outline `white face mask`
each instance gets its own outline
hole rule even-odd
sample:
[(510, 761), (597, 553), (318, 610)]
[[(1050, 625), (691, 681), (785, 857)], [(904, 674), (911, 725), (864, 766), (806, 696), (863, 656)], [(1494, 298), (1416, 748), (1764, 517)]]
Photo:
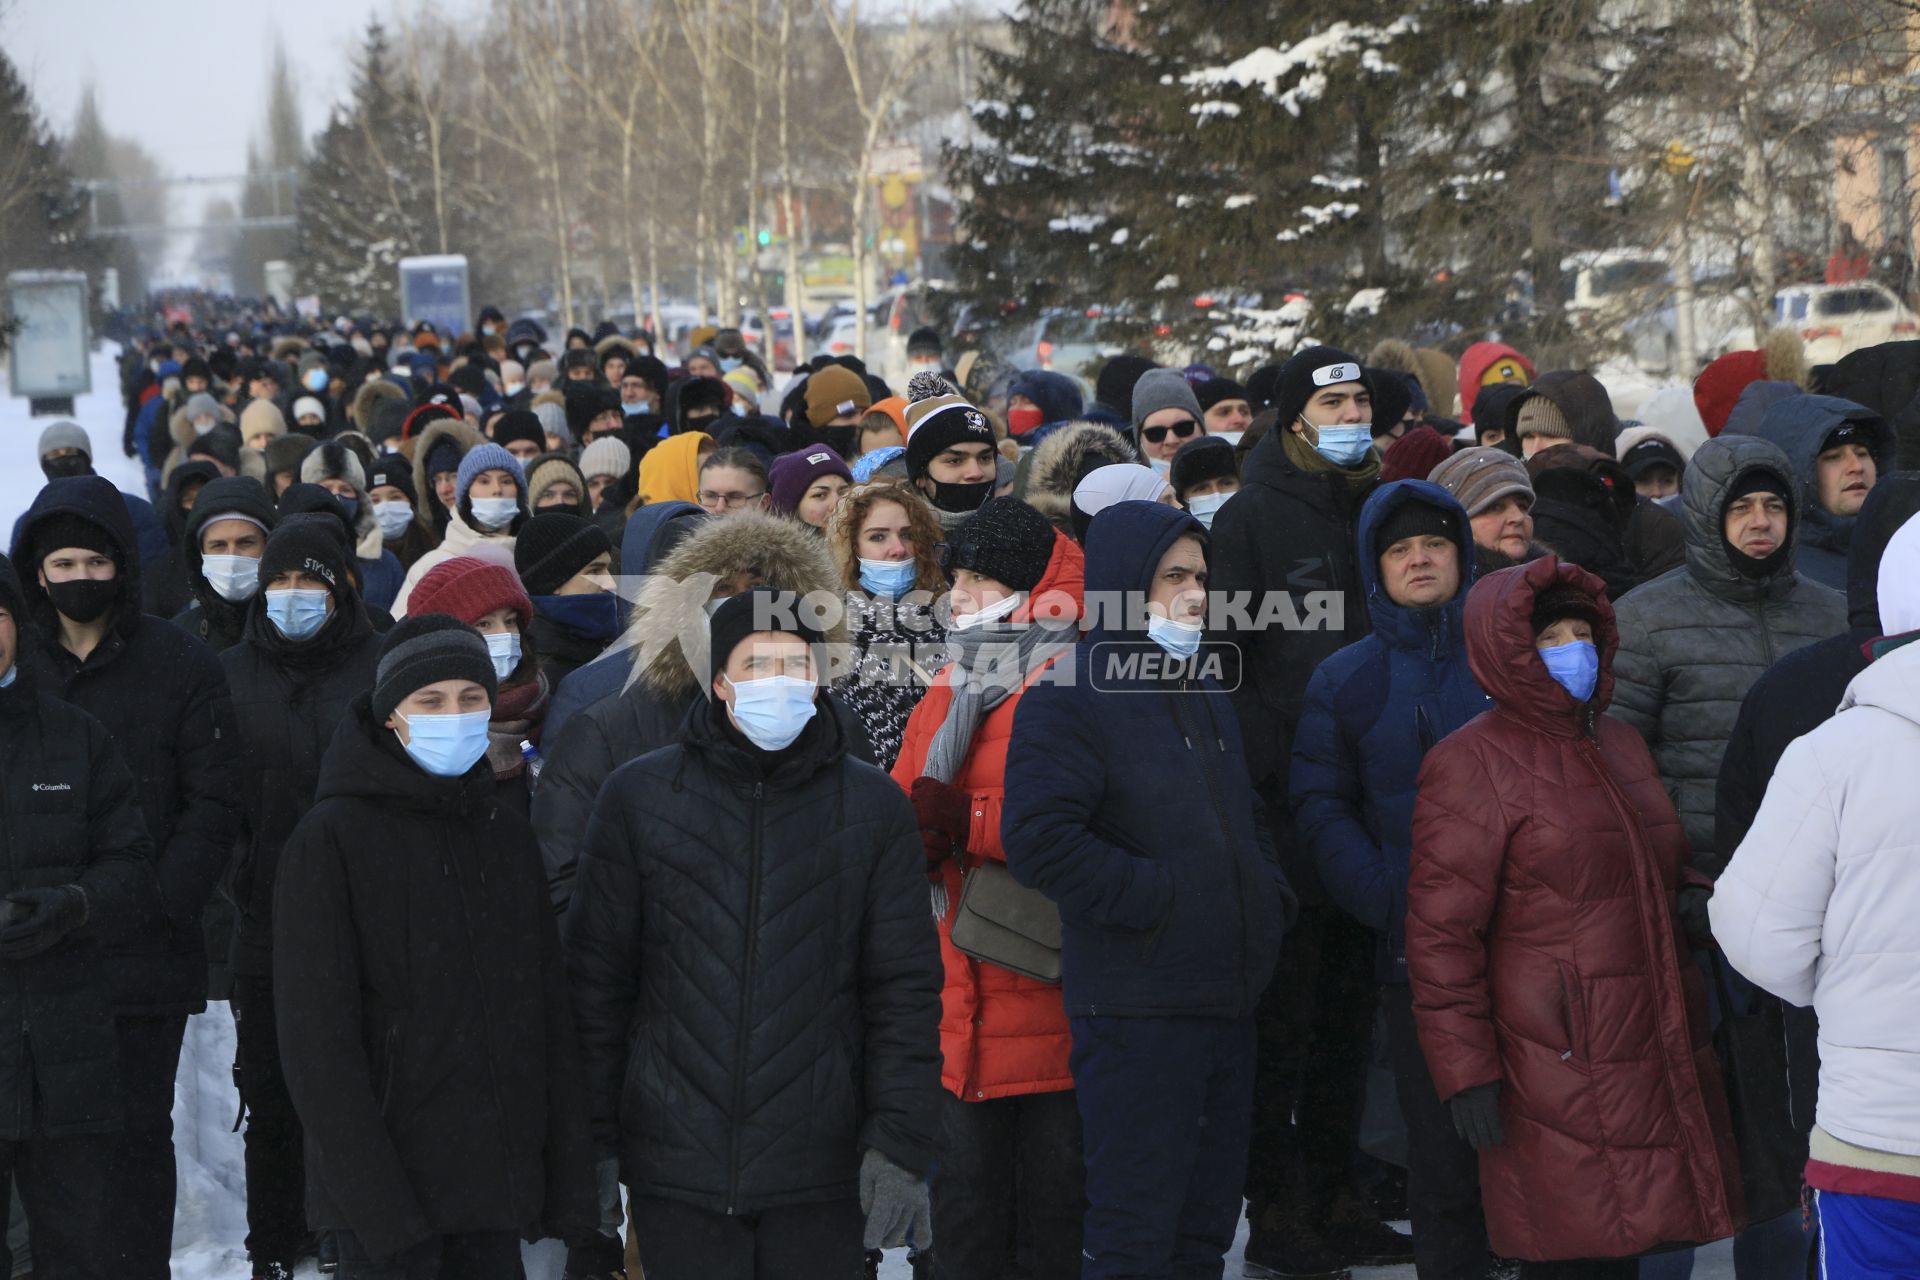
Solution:
[(376, 501), (371, 504), (373, 515), (381, 530), (383, 539), (391, 540), (401, 537), (412, 522), (414, 513), (411, 504), (404, 501)]
[(475, 520), (484, 530), (491, 532), (508, 526), (519, 512), (518, 499), (511, 497), (471, 498), (471, 505)]
[(1229, 444), (1237, 447), (1244, 435), (1244, 431), (1235, 431), (1233, 432), (1223, 432), (1209, 433), (1216, 438), (1226, 440)]
[(736, 694), (731, 709), (733, 719), (744, 735), (756, 746), (765, 751), (779, 751), (792, 744), (815, 714), (816, 685), (814, 681), (796, 677), (772, 676), (759, 679), (729, 681)]
[(489, 650), (497, 680), (504, 682), (510, 677), (521, 661), (522, 649), (520, 635), (516, 632), (489, 634), (483, 637)]
[(211, 432), (217, 424), (217, 418), (195, 418), (192, 423), (196, 436), (203, 436)]
[(506, 397), (510, 398), (518, 394), (524, 388), (524, 383), (516, 382), (508, 382), (503, 385), (503, 393)]
[(236, 604), (251, 599), (259, 590), (258, 559), (253, 557), (214, 554), (202, 556), (202, 570), (210, 586), (224, 600)]
[(1025, 593), (1015, 592), (971, 614), (953, 616), (950, 626), (951, 630), (962, 631), (1000, 620), (1008, 616), (1017, 609)]
[(1204, 527), (1210, 530), (1216, 513), (1233, 495), (1232, 493), (1215, 493), (1193, 497), (1187, 503), (1187, 511), (1201, 522)]

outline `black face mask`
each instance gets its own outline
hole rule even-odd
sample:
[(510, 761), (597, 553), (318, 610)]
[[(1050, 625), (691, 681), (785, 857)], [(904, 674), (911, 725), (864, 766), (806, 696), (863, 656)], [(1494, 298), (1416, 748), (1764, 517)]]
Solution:
[(830, 447), (844, 459), (850, 456), (857, 425), (831, 425), (817, 428), (816, 432), (822, 442)]
[(119, 584), (118, 579), (99, 580), (85, 578), (48, 583), (46, 589), (53, 606), (63, 616), (77, 623), (88, 624), (97, 620), (111, 608), (118, 593)]
[(41, 466), (43, 473), (49, 480), (88, 475), (92, 474), (91, 460), (84, 454), (75, 454), (56, 458), (42, 459)]
[(964, 514), (977, 511), (989, 500), (996, 483), (993, 479), (970, 484), (933, 482), (932, 504), (940, 510), (954, 514)]

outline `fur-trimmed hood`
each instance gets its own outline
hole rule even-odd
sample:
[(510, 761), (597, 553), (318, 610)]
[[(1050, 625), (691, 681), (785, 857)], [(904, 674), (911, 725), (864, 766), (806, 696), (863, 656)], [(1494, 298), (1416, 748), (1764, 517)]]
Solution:
[(424, 506), (430, 499), (434, 491), (426, 467), (431, 451), (444, 439), (450, 439), (458, 445), (463, 455), (483, 440), (481, 434), (462, 419), (436, 418), (412, 441), (411, 459), (417, 498), (422, 510), (431, 510)]
[(1074, 488), (1089, 468), (1089, 461), (1096, 453), (1114, 462), (1140, 463), (1140, 455), (1125, 433), (1107, 425), (1084, 420), (1070, 423), (1050, 433), (1032, 452), (1028, 467), (1024, 500), (1048, 518), (1057, 527), (1071, 536), (1071, 499)]
[(376, 402), (383, 399), (406, 400), (408, 395), (398, 384), (386, 378), (377, 376), (367, 379), (355, 393), (350, 404), (350, 410), (353, 423), (361, 432), (369, 432)]
[[(197, 437), (191, 422), (186, 415), (186, 399), (170, 415), (168, 426), (171, 438), (182, 451), (189, 448)], [(237, 424), (238, 419), (231, 407), (216, 400), (218, 407), (217, 422), (227, 424)]]
[[(799, 594), (822, 593), (821, 600), (845, 598), (823, 539), (797, 520), (750, 510), (703, 523), (660, 562), (639, 588), (631, 622), (620, 644), (637, 654), (632, 680), (645, 686), (649, 693), (665, 699), (685, 699), (701, 689), (703, 681), (696, 667), (704, 667), (709, 593), (684, 586), (703, 574), (722, 581), (747, 573), (756, 582)], [(835, 617), (823, 636), (829, 644), (845, 644), (849, 637), (844, 618)], [(682, 636), (702, 649), (690, 658), (681, 649)]]

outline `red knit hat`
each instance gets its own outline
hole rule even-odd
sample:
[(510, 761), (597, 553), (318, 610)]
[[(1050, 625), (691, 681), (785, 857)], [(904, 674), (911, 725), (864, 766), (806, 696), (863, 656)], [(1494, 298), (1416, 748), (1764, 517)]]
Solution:
[(447, 614), (470, 626), (497, 609), (510, 608), (516, 610), (523, 633), (530, 624), (535, 610), (515, 571), (508, 566), (470, 556), (459, 556), (441, 563), (422, 576), (407, 600), (408, 615), (435, 613)]
[(1768, 360), (1763, 350), (1730, 351), (1711, 361), (1701, 372), (1694, 383), (1693, 396), (1700, 415), (1710, 437), (1717, 436), (1724, 427), (1743, 390), (1752, 383), (1768, 376)]
[(1408, 429), (1401, 437), (1390, 444), (1383, 455), (1380, 476), (1382, 482), (1405, 479), (1426, 479), (1432, 470), (1452, 455), (1453, 447), (1450, 438), (1423, 424)]

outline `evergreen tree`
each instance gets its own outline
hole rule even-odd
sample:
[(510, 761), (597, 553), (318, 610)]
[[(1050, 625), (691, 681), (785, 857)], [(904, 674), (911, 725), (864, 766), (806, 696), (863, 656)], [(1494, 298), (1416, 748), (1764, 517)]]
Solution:
[(10, 57), (0, 51), (0, 274), (23, 269), (98, 269), (105, 256), (99, 243), (90, 235), (86, 193), (78, 187), (57, 140), (51, 135)]
[[(243, 186), (239, 216), (255, 219), (294, 213), (294, 186), (283, 180), (276, 186), (268, 173), (299, 170), (305, 158), (305, 146), (298, 106), (284, 49), (277, 42), (274, 48), (264, 142), (249, 147), (247, 170), (250, 180)], [(295, 246), (294, 230), (257, 228), (240, 232), (234, 258), (234, 288), (243, 295), (257, 296), (264, 292), (266, 261), (291, 259)]]
[[(137, 144), (108, 135), (100, 115), (94, 87), (86, 85), (64, 152), (68, 167), (76, 181), (157, 178), (157, 167)], [(121, 193), (109, 187), (94, 193), (93, 226), (123, 226), (132, 223), (158, 223), (164, 220), (165, 200), (158, 186)], [(99, 248), (105, 265), (117, 269), (121, 297), (132, 301), (146, 293), (143, 246), (127, 235), (103, 236)], [(162, 246), (163, 236), (150, 236), (144, 248), (156, 255)]]

